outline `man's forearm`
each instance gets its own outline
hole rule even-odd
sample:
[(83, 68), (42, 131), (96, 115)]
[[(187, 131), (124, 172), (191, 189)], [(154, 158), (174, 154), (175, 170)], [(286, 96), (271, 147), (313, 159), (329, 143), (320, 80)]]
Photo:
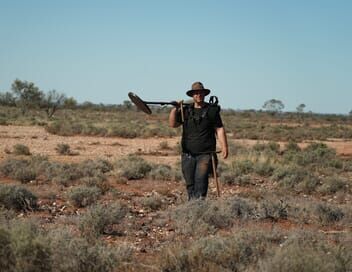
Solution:
[(219, 141), (222, 151), (223, 158), (227, 158), (228, 154), (228, 146), (226, 132), (224, 128), (225, 127), (220, 127), (222, 128), (217, 128), (216, 130), (218, 137)]
[(179, 124), (181, 123), (177, 122), (177, 110), (178, 112), (177, 108), (173, 108), (170, 113), (169, 116), (169, 126), (175, 128), (179, 126), (181, 125)]

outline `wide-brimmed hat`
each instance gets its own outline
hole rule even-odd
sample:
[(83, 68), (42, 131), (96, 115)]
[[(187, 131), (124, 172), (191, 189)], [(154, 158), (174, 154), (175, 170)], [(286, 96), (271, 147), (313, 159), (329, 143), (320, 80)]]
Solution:
[(194, 82), (192, 85), (192, 89), (186, 92), (187, 95), (191, 97), (193, 96), (193, 92), (196, 91), (202, 91), (204, 92), (204, 96), (207, 96), (210, 92), (210, 90), (209, 89), (205, 89), (202, 83), (200, 82)]

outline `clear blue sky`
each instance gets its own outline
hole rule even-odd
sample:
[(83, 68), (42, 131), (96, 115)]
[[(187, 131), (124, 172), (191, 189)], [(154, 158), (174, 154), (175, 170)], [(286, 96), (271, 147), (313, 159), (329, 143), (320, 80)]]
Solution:
[(260, 109), (265, 101), (274, 98), (284, 102), (286, 111), (294, 111), (298, 104), (305, 103), (307, 111), (326, 113), (348, 113), (352, 108), (352, 1), (334, 0), (255, 0), (230, 1), (222, 0), (134, 1), (98, 1), (0, 0), (0, 91), (8, 91), (15, 78), (33, 82), (44, 91), (54, 89), (76, 98), (79, 102), (88, 101), (116, 104), (128, 99), (126, 94), (132, 90), (145, 100), (157, 100), (166, 101), (186, 99), (185, 93), (194, 81), (201, 81), (218, 96), (222, 107), (237, 109)]

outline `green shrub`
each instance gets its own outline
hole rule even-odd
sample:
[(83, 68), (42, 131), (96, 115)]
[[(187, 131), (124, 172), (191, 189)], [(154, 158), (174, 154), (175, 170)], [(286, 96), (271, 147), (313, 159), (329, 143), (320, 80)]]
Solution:
[(163, 200), (161, 196), (157, 194), (158, 195), (147, 196), (149, 197), (143, 197), (141, 200), (143, 206), (153, 211), (155, 211), (161, 209), (163, 205)]
[(252, 173), (254, 169), (254, 164), (252, 161), (248, 160), (243, 160), (239, 161), (234, 161), (232, 162), (230, 167), (230, 171), (236, 176), (246, 175)]
[(11, 247), (12, 247), (16, 262), (16, 271), (50, 271), (52, 270), (50, 257), (51, 251), (44, 236), (40, 233), (37, 227), (33, 224), (28, 222), (23, 222), (17, 221), (13, 223), (10, 230), (11, 242)]
[(255, 204), (251, 202), (247, 199), (241, 198), (236, 197), (228, 200), (230, 207), (231, 216), (234, 216), (235, 218), (244, 219), (250, 219), (255, 217), (256, 215), (256, 209)]
[(159, 144), (159, 149), (164, 150), (170, 150), (172, 149), (169, 145), (167, 141), (161, 141)]
[(15, 179), (19, 181), (24, 184), (30, 182), (30, 181), (34, 181), (36, 178), (36, 174), (35, 170), (30, 167), (25, 167), (27, 168), (20, 168), (16, 169), (12, 176)]
[(25, 188), (14, 185), (0, 185), (0, 204), (4, 206), (5, 208), (9, 209), (13, 209), (19, 211), (25, 211), (32, 210), (36, 208), (37, 208), (37, 197), (32, 193), (26, 189)]
[(151, 171), (148, 173), (148, 177), (149, 177), (153, 180), (164, 180), (169, 181), (174, 179), (175, 175), (172, 169), (169, 165), (160, 164), (152, 167)]
[(113, 168), (113, 166), (109, 161), (102, 159), (98, 159), (96, 160), (86, 160), (82, 162), (77, 166), (80, 172), (82, 177), (92, 177), (96, 176), (110, 172)]
[(316, 208), (315, 212), (318, 217), (321, 224), (326, 225), (340, 221), (345, 215), (343, 211), (340, 208), (325, 204), (318, 204), (316, 207)]
[(0, 226), (4, 226), (9, 224), (10, 221), (16, 217), (16, 212), (14, 210), (6, 208), (3, 204), (0, 204)]
[(220, 201), (200, 200), (194, 200), (177, 207), (171, 214), (172, 219), (176, 222), (177, 231), (184, 234), (189, 235), (191, 234), (199, 236), (214, 232), (221, 228), (224, 228), (232, 225), (232, 218), (231, 207), (226, 203)]
[(290, 141), (285, 145), (285, 153), (288, 152), (297, 152), (301, 151), (301, 149), (296, 142)]
[(269, 161), (265, 161), (267, 162), (257, 162), (253, 165), (253, 169), (255, 173), (263, 177), (268, 177), (272, 175), (275, 169), (275, 166)]
[(116, 161), (114, 166), (118, 176), (125, 178), (129, 180), (138, 179), (144, 178), (151, 170), (152, 168), (150, 164), (142, 158), (134, 155), (127, 155), (129, 156), (123, 158)]
[(84, 177), (80, 179), (83, 184), (90, 187), (96, 187), (100, 189), (102, 193), (104, 193), (108, 191), (111, 187), (105, 175), (103, 174), (97, 174), (96, 176), (88, 177)]
[(46, 131), (52, 134), (54, 134), (62, 136), (71, 136), (79, 134), (81, 134), (83, 127), (82, 125), (76, 122), (71, 123), (71, 122), (59, 120), (60, 121), (55, 121), (51, 123), (50, 123), (45, 127)]
[(274, 221), (278, 221), (280, 219), (287, 219), (288, 215), (288, 205), (281, 200), (279, 201), (273, 201), (268, 199), (260, 203), (261, 216), (262, 219), (270, 219)]
[(245, 186), (250, 184), (251, 183), (251, 179), (250, 175), (243, 175), (237, 176), (236, 174), (229, 171), (225, 171), (220, 177), (221, 182), (226, 183), (224, 184), (234, 185)]
[(276, 168), (274, 172), (273, 173), (272, 178), (273, 180), (278, 182), (280, 186), (291, 188), (294, 188), (306, 178), (311, 176), (309, 172), (305, 169), (301, 167), (294, 165), (290, 164), (292, 165), (286, 165)]
[(127, 212), (127, 208), (122, 203), (116, 202), (108, 206), (104, 205), (99, 205), (91, 206), (85, 214), (81, 218), (79, 224), (79, 228), (83, 235), (89, 239), (94, 239), (103, 234), (107, 226), (120, 223), (122, 219), (123, 219)]
[(74, 206), (79, 207), (85, 207), (89, 205), (94, 204), (98, 200), (102, 193), (100, 189), (96, 187), (89, 187), (82, 185), (84, 186), (73, 187), (75, 188), (70, 189), (67, 195), (69, 199), (73, 204)]
[(21, 144), (17, 144), (13, 146), (13, 153), (16, 155), (31, 155), (29, 148), (25, 145)]
[(322, 237), (317, 236), (309, 237), (304, 236), (302, 237), (291, 237), (280, 247), (276, 249), (273, 257), (266, 258), (260, 270), (265, 272), (274, 271), (320, 272), (341, 271), (350, 271), (352, 268), (352, 255), (351, 253), (352, 249), (351, 245), (346, 244), (346, 246), (335, 246), (327, 241)]
[(78, 237), (69, 231), (70, 230), (61, 228), (51, 231), (48, 235), (50, 247), (52, 250), (52, 264), (53, 270), (61, 272), (70, 271), (84, 272), (87, 271), (124, 271), (124, 263), (131, 262), (132, 256), (132, 250), (130, 247), (123, 245), (105, 246), (102, 242), (96, 241), (91, 245), (86, 239)]
[(15, 271), (15, 267), (16, 263), (15, 255), (12, 248), (11, 244), (11, 240), (10, 233), (4, 229), (0, 227), (0, 266), (3, 271)]
[(319, 189), (319, 193), (320, 192), (324, 194), (333, 194), (339, 191), (345, 191), (348, 189), (347, 185), (347, 181), (346, 181), (343, 179), (336, 176), (332, 177), (329, 177), (324, 180), (322, 185)]
[(62, 143), (61, 143), (57, 145), (55, 149), (56, 149), (57, 153), (61, 155), (71, 155), (72, 153), (70, 147), (70, 145)]
[(135, 138), (141, 136), (137, 129), (135, 128), (137, 127), (127, 125), (125, 124), (120, 124), (117, 126), (115, 126), (109, 129), (108, 136), (120, 137), (125, 138)]
[(280, 146), (279, 144), (275, 142), (271, 142), (262, 144), (258, 142), (251, 148), (255, 151), (260, 152), (265, 152), (271, 154), (278, 154), (280, 151)]
[(277, 235), (254, 232), (241, 232), (230, 236), (222, 237), (208, 237), (193, 241), (189, 244), (183, 245), (177, 244), (168, 248), (162, 252), (159, 262), (160, 271), (197, 271), (201, 272), (212, 271), (258, 271), (257, 264), (260, 259), (266, 252), (277, 240), (281, 241), (281, 237)]
[(329, 166), (334, 168), (341, 169), (343, 165), (342, 161), (338, 158), (334, 149), (330, 148), (325, 144), (321, 143), (312, 143), (303, 150), (299, 152), (289, 152), (284, 155), (284, 159), (288, 162), (292, 162), (300, 166), (323, 167)]

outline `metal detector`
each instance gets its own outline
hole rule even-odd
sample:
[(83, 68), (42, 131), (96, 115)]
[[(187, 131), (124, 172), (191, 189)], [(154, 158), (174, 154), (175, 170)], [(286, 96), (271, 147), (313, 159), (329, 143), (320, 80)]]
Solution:
[[(151, 114), (152, 112), (148, 105), (170, 105), (175, 106), (175, 107), (179, 105), (176, 101), (169, 102), (165, 102), (145, 101), (132, 92), (129, 92), (128, 95), (131, 101), (135, 104), (137, 108), (147, 114)], [(182, 104), (184, 105), (188, 105), (190, 104), (184, 103)]]

